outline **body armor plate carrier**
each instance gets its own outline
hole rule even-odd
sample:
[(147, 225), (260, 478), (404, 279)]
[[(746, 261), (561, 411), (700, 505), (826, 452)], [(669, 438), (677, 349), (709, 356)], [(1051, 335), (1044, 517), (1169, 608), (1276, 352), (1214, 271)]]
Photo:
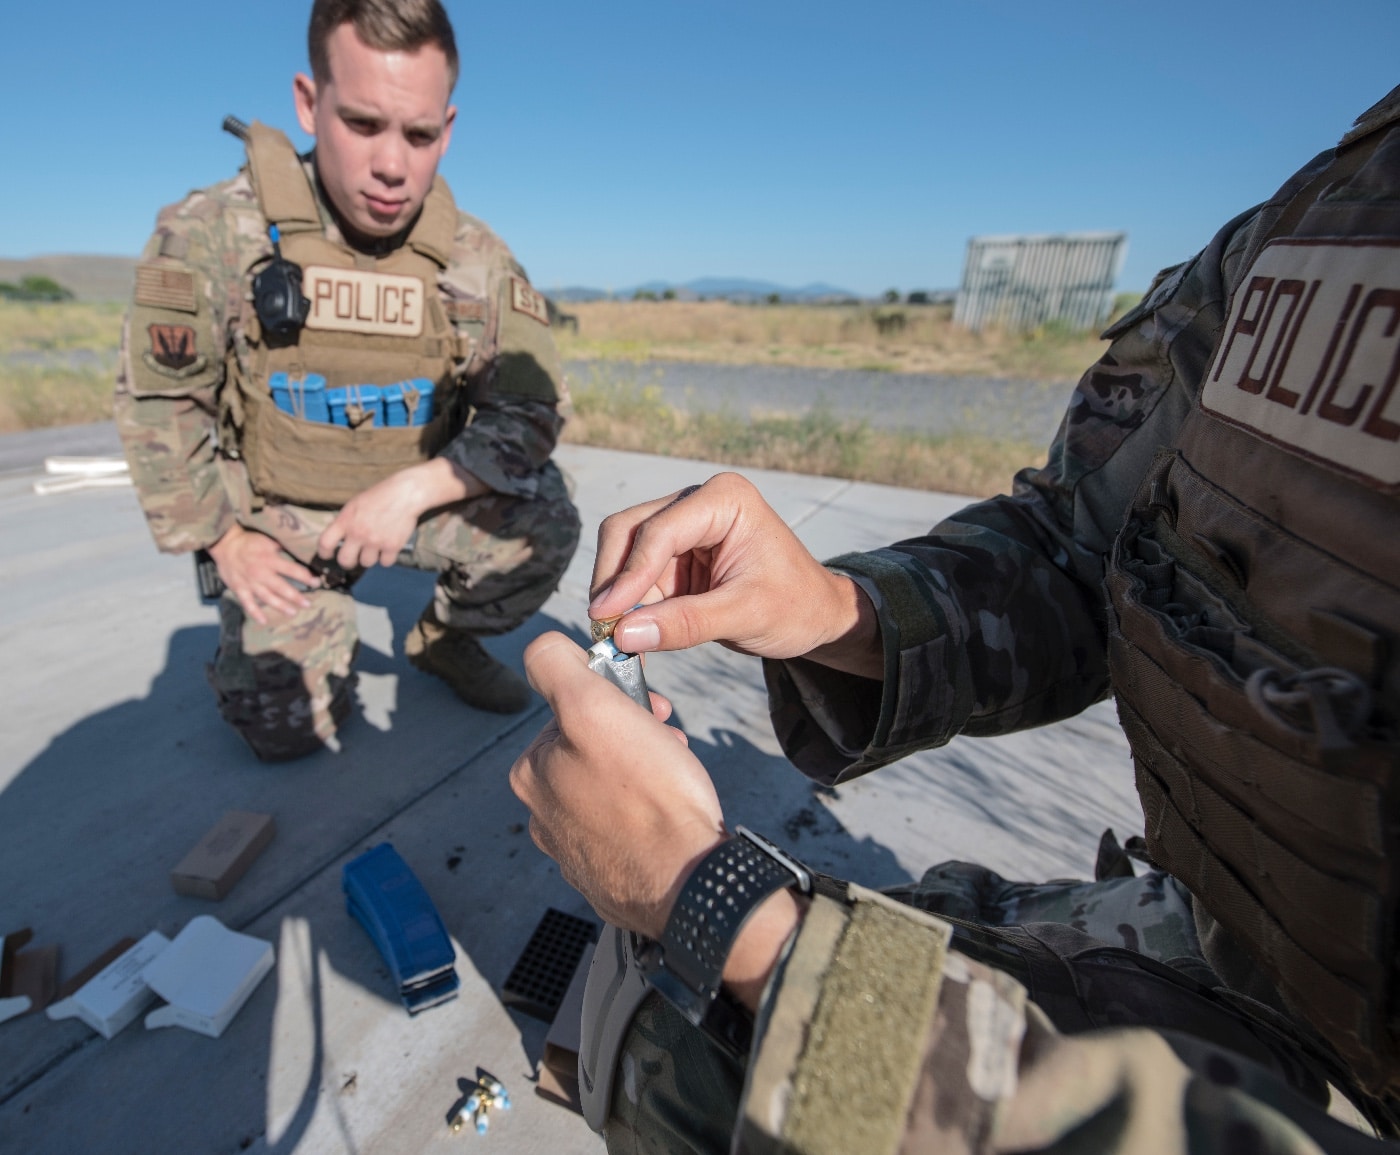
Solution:
[[(402, 245), (387, 256), (373, 258), (326, 238), (312, 181), (289, 140), (280, 132), (255, 122), (248, 131), (248, 158), (263, 216), (280, 231), (284, 256), (302, 267), (311, 312), (306, 324), (290, 342), (278, 342), (259, 327), (250, 301), (244, 304), (244, 329), (249, 335), (248, 372), (230, 351), (222, 415), (223, 447), (244, 457), (254, 489), (262, 498), (336, 509), (376, 482), (434, 455), (462, 425), (461, 400), (454, 391), (454, 335), (438, 295), (437, 274), (450, 260), (458, 214), (446, 183), (436, 178), (418, 219)], [(425, 425), (385, 428), (370, 420), (345, 426), (304, 419), (277, 408), (269, 390), (270, 375), (281, 370), (294, 379), (313, 372), (324, 376), (327, 386), (386, 385), (422, 377), (434, 382), (435, 417)], [(256, 271), (261, 259), (243, 273), (247, 282)]]
[(1291, 1008), (1336, 1050), (1371, 1094), (1389, 1099), (1400, 1091), (1400, 986), (1397, 982), (1397, 808), (1400, 804), (1400, 645), (1400, 140), (1392, 125), (1337, 153), (1329, 172), (1307, 186), (1247, 254), (1199, 399), (1173, 446), (1161, 449), (1114, 546), (1107, 583), (1112, 606), (1108, 653), (1121, 718), (1131, 741), (1150, 851), (1255, 958)]

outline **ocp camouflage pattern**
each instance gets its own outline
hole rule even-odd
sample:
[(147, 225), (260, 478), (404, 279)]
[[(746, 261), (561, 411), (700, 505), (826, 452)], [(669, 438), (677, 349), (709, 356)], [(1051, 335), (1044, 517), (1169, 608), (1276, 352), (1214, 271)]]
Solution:
[[(240, 272), (257, 258), (272, 256), (266, 226), (246, 169), (232, 179), (196, 192), (159, 212), (156, 230), (143, 251), (142, 261), (165, 260), (194, 273), (198, 312), (188, 317), (204, 367), (193, 373), (154, 366), (146, 360), (145, 335), (124, 325), (114, 408), (138, 495), (157, 544), (165, 552), (183, 552), (214, 543), (233, 525), (235, 500), (222, 490), (217, 465), (219, 395), (224, 383), (224, 356), (230, 348), (246, 373), (251, 371), (251, 350), (241, 320), (247, 287)], [(440, 272), (438, 289), (463, 343), (457, 363), (473, 415), (442, 453), (499, 492), (531, 498), (539, 487), (539, 471), (553, 451), (563, 421), (557, 404), (542, 399), (538, 381), (514, 382), (510, 350), (499, 348), (499, 304), (510, 278), (525, 276), (507, 247), (485, 224), (462, 212), (450, 265)], [(550, 376), (556, 396), (565, 396), (552, 343), (547, 357), (530, 360)], [(321, 205), (327, 238), (340, 240), (335, 221)], [(133, 362), (144, 362), (148, 373), (135, 374)], [(137, 376), (155, 383), (155, 388), (137, 386)]]
[[(566, 397), (552, 340), (538, 320), (503, 322), (500, 314), (512, 284), (526, 277), (502, 241), (481, 222), (461, 212), (451, 262), (439, 273), (438, 292), (459, 339), (454, 366), (470, 405), (470, 417), (441, 453), (491, 487), (487, 495), (435, 512), (419, 524), (404, 562), (439, 575), (431, 611), (441, 624), (476, 634), (502, 634), (522, 624), (552, 593), (576, 549), (580, 522), (563, 477), (550, 459), (564, 421), (555, 398)], [(288, 555), (307, 565), (335, 512), (264, 500), (255, 493), (242, 460), (220, 450), (221, 401), (228, 354), (250, 376), (252, 351), (242, 320), (248, 286), (241, 271), (272, 252), (265, 222), (246, 171), (162, 210), (141, 260), (181, 278), (192, 274), (192, 299), (168, 291), (160, 297), (172, 324), (193, 331), (193, 359), (156, 358), (132, 323), (140, 292), (124, 326), (114, 411), (140, 501), (157, 544), (164, 552), (184, 552), (214, 544), (235, 524), (274, 538)], [(220, 648), (207, 672), (222, 714), (262, 759), (291, 759), (332, 744), (354, 704), (355, 604), (346, 590), (313, 589), (306, 594), (312, 606), (259, 626), (229, 594), (221, 600)], [(326, 237), (340, 240), (336, 223), (321, 204)], [(523, 334), (530, 356), (512, 358), (514, 340)]]

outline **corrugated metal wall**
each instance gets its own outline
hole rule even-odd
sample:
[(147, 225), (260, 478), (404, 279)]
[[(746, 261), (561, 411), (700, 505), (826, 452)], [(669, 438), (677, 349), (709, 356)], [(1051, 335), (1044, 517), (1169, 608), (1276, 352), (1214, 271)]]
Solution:
[(1044, 235), (974, 237), (969, 241), (964, 272), (953, 315), (954, 322), (976, 331), (991, 324), (1014, 330), (1027, 330), (1050, 321), (1063, 321), (1078, 329), (1094, 329), (1105, 323), (1112, 306), (1114, 287), (1126, 250), (1127, 234), (1105, 232)]

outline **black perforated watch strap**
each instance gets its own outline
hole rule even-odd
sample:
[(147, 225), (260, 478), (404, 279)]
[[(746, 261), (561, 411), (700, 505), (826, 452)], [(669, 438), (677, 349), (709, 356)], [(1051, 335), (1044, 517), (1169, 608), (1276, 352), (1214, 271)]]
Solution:
[(737, 837), (717, 846), (693, 869), (676, 901), (661, 938), (644, 953), (643, 964), (649, 983), (694, 1024), (701, 1027), (736, 1054), (745, 1053), (750, 1026), (749, 1017), (737, 1004), (730, 1005), (721, 990), (724, 966), (745, 919), (769, 896), (785, 886), (811, 893), (811, 872), (772, 843), (740, 826)]

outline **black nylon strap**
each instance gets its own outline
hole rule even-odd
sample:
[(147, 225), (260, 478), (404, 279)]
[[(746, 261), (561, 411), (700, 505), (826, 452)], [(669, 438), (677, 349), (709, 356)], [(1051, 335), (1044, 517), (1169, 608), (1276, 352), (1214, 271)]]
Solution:
[(665, 968), (693, 991), (714, 992), (720, 988), (725, 962), (744, 921), (768, 896), (794, 883), (794, 873), (745, 838), (735, 838), (719, 845), (706, 856), (691, 873), (677, 899), (659, 943)]

